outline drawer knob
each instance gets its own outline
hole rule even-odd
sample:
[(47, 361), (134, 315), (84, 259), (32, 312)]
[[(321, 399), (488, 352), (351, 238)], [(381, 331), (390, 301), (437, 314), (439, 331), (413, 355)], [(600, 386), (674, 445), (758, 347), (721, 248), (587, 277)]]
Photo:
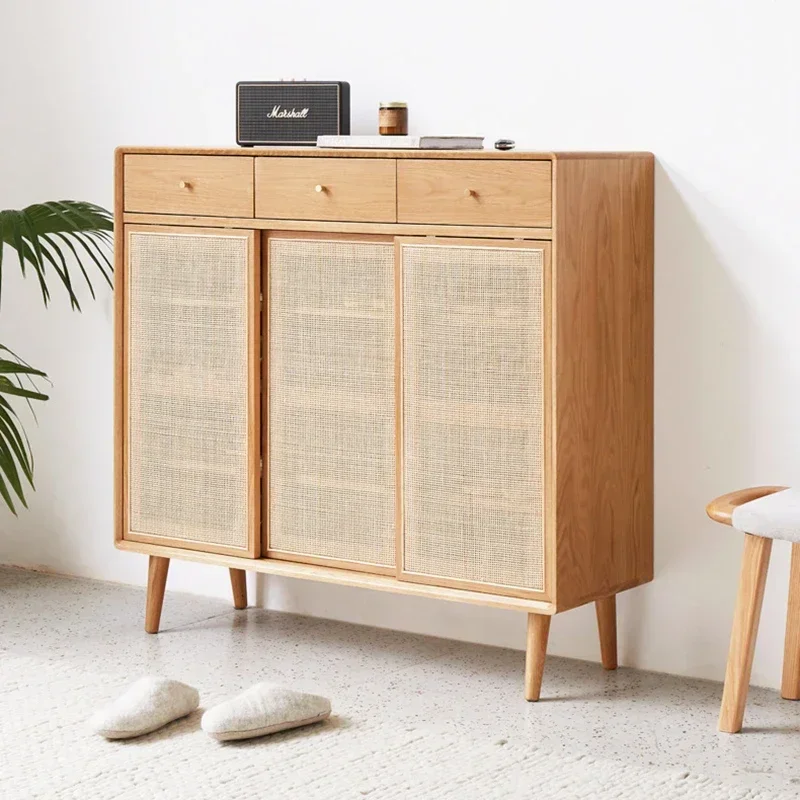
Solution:
[(466, 198), (473, 197), (477, 197), (477, 192), (473, 189), (468, 188), (464, 190), (464, 197)]
[(179, 183), (179, 188), (184, 189), (191, 189), (192, 187), (191, 183), (187, 181), (183, 180), (182, 179)]
[(315, 192), (319, 193), (326, 192), (328, 188), (324, 186), (324, 185), (318, 184), (315, 187)]

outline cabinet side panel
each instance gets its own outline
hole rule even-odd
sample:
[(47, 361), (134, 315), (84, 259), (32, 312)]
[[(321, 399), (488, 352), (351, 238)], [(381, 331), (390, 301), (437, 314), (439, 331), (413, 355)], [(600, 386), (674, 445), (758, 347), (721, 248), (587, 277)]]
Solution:
[(556, 162), (555, 296), (557, 563), (556, 605), (560, 610), (652, 580), (653, 570), (653, 157), (618, 159), (580, 159)]

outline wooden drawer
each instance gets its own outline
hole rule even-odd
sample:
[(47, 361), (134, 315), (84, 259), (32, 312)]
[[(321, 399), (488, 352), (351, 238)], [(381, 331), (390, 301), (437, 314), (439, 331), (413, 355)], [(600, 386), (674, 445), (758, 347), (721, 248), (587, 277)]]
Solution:
[(186, 156), (133, 154), (124, 156), (124, 209), (130, 212), (188, 214), (233, 217), (253, 217), (253, 158), (232, 156)]
[(458, 160), (408, 159), (397, 162), (397, 222), (414, 223), (547, 227), (551, 226), (552, 208), (551, 161), (515, 161), (511, 162)]
[(255, 173), (256, 193), (256, 216), (260, 218), (388, 222), (396, 222), (396, 173), (394, 159), (261, 157), (256, 159)]

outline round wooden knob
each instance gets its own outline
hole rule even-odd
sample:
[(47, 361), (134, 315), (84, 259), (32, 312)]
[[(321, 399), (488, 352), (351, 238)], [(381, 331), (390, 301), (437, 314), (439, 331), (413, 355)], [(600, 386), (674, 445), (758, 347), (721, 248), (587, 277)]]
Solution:
[(187, 181), (183, 180), (182, 179), (179, 183), (179, 188), (184, 189), (191, 189), (191, 183)]
[(320, 193), (324, 192), (326, 188), (322, 185), (319, 184), (315, 186), (315, 192)]
[(464, 197), (468, 198), (471, 197), (475, 196), (478, 194), (472, 189), (468, 188), (464, 190)]

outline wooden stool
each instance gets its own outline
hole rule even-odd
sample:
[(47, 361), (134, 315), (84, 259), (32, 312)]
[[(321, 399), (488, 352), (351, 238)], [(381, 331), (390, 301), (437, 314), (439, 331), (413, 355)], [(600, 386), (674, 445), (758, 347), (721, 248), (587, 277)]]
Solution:
[(721, 732), (735, 733), (741, 730), (772, 544), (774, 538), (792, 542), (791, 566), (781, 694), (784, 699), (800, 700), (800, 490), (776, 486), (764, 486), (737, 491), (718, 498), (707, 505), (706, 512), (711, 519), (731, 526), (745, 533), (744, 550), (725, 679), (719, 726)]

